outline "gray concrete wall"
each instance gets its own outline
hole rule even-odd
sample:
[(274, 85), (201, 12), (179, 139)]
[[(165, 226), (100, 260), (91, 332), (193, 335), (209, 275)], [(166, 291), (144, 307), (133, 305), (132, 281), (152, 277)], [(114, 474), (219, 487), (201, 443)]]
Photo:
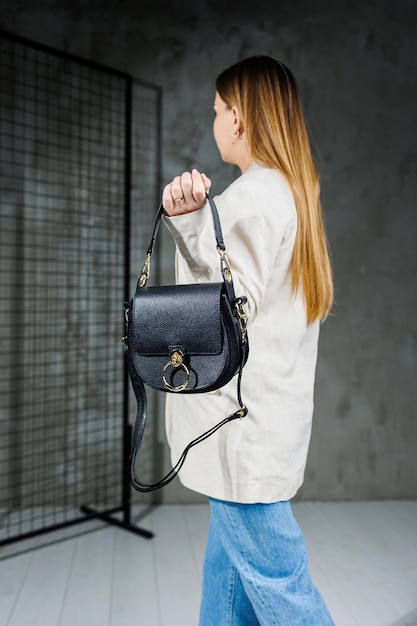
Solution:
[[(309, 123), (320, 151), (324, 207), (332, 250), (336, 285), (336, 303), (333, 316), (323, 325), (317, 374), (315, 422), (305, 483), (299, 495), (305, 499), (400, 498), (417, 497), (416, 342), (416, 201), (417, 197), (416, 48), (417, 5), (407, 0), (340, 1), (258, 1), (249, 6), (232, 0), (131, 2), (124, 0), (104, 2), (8, 0), (0, 7), (0, 26), (4, 29), (127, 71), (138, 77), (161, 85), (164, 91), (163, 120), (163, 181), (196, 165), (213, 178), (213, 192), (219, 192), (237, 175), (234, 169), (221, 163), (211, 136), (213, 81), (222, 68), (250, 54), (271, 54), (287, 63), (298, 79)], [(185, 500), (198, 498), (175, 484), (162, 495), (168, 500)], [(172, 278), (172, 245), (164, 238), (164, 279)]]

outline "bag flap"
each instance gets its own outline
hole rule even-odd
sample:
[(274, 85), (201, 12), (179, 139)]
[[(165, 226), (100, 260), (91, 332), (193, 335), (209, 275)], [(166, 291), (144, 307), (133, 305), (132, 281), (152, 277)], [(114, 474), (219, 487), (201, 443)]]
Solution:
[(129, 325), (132, 335), (134, 353), (145, 356), (168, 355), (173, 348), (182, 348), (189, 355), (197, 354), (206, 355), (221, 353), (223, 342), (223, 328), (221, 316), (222, 295), (224, 283), (200, 283), (202, 284), (162, 286), (138, 288), (132, 303), (132, 313)]

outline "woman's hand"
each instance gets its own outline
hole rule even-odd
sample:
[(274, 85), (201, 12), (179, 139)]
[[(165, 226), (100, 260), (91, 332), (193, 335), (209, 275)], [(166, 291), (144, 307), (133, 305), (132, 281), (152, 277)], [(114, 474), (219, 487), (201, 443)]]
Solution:
[(170, 217), (187, 213), (200, 209), (206, 204), (206, 193), (210, 190), (211, 182), (205, 174), (199, 172), (195, 169), (190, 172), (185, 172), (180, 176), (175, 177), (171, 183), (164, 188), (162, 196), (162, 201), (166, 215)]

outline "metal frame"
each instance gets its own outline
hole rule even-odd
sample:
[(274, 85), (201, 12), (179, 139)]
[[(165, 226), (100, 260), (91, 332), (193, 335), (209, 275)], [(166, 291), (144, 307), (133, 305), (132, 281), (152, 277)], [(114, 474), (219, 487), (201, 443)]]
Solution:
[[(125, 364), (123, 383), (123, 414), (121, 418), (121, 423), (123, 442), (123, 448), (121, 474), (121, 500), (120, 505), (101, 511), (87, 505), (81, 505), (79, 511), (79, 517), (10, 536), (0, 541), (0, 546), (36, 536), (47, 532), (54, 531), (93, 519), (99, 519), (137, 534), (146, 538), (150, 538), (154, 535), (149, 531), (132, 524), (131, 517), (131, 493), (129, 464), (131, 440), (131, 427), (129, 417), (129, 382)], [(8, 33), (0, 32), (0, 40), (8, 40), (75, 63), (121, 78), (125, 84), (125, 124), (124, 211), (124, 287), (125, 301), (130, 299), (130, 275), (131, 255), (130, 251), (131, 223), (131, 182), (132, 160), (132, 91), (133, 79), (131, 75), (99, 64)], [(141, 84), (157, 91), (158, 115), (158, 149), (155, 176), (155, 189), (159, 189), (160, 179), (160, 154), (161, 92), (155, 85)], [(16, 379), (22, 383), (21, 361), (16, 364), (18, 374)], [(123, 329), (123, 313), (121, 305), (121, 336)], [(123, 518), (114, 516), (121, 513)]]

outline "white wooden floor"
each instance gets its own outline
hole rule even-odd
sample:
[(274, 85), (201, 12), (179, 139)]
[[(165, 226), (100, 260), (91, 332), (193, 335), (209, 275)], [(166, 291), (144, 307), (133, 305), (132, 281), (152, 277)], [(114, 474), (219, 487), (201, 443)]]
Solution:
[[(84, 523), (71, 530), (72, 537), (56, 541), (57, 533), (49, 534), (46, 546), (33, 548), (34, 540), (3, 547), (3, 558), (0, 562), (0, 626), (183, 626), (197, 626), (202, 566), (209, 515), (208, 505), (194, 505), (185, 506), (167, 505), (146, 511), (138, 509), (138, 524), (157, 533), (151, 541), (115, 527), (93, 522)], [(294, 512), (304, 532), (309, 550), (311, 574), (331, 610), (336, 626), (417, 626), (417, 501), (401, 502), (337, 503), (295, 503)]]

